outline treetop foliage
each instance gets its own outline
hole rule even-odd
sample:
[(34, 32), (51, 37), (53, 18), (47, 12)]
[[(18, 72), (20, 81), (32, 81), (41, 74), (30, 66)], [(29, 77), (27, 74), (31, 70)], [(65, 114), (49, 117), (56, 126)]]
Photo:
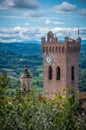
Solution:
[(0, 75), (0, 130), (84, 130), (86, 129), (85, 118), (85, 114), (82, 121), (82, 116), (80, 116), (77, 110), (78, 105), (78, 101), (74, 98), (72, 94), (70, 94), (67, 96), (55, 95), (53, 99), (48, 99), (42, 96), (39, 96), (32, 88), (31, 92), (25, 92), (20, 90), (16, 88), (14, 93), (11, 94), (7, 93), (9, 82), (9, 79), (4, 75)]

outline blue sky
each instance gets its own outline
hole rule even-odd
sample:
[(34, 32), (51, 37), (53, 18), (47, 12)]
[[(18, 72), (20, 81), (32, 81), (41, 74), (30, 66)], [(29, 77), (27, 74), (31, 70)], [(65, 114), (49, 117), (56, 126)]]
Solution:
[(0, 0), (0, 41), (3, 42), (16, 42), (34, 40), (32, 39), (39, 40), (43, 36), (50, 30), (54, 32), (56, 36), (62, 39), (62, 37), (69, 36), (75, 38), (77, 38), (77, 28), (79, 25), (80, 31), (80, 37), (81, 35), (82, 39), (86, 39), (86, 0), (43, 0)]

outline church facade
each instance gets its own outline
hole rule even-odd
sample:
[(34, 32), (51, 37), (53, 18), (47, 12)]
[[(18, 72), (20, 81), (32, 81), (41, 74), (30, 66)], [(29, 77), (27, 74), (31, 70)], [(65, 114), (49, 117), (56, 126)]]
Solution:
[(71, 86), (75, 88), (75, 90), (78, 90), (79, 82), (79, 55), (81, 42), (81, 38), (78, 36), (77, 40), (71, 39), (73, 38), (66, 37), (64, 38), (64, 42), (59, 42), (57, 37), (50, 31), (47, 35), (47, 38), (44, 37), (41, 39), (42, 45), (43, 59), (44, 81), (43, 85), (44, 83), (43, 89), (44, 87), (44, 93), (47, 97), (51, 97), (55, 94), (57, 93), (61, 93), (63, 89), (65, 89)]

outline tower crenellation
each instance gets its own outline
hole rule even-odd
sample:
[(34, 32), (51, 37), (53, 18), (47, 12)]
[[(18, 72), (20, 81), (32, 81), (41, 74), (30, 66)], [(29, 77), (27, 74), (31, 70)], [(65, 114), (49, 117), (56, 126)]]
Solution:
[(79, 62), (78, 58), (80, 50), (81, 38), (79, 37), (75, 40), (71, 38), (67, 37), (64, 37), (64, 41), (63, 42), (59, 42), (57, 37), (50, 31), (47, 35), (47, 38), (44, 37), (41, 39), (42, 43), (43, 60), (44, 74), (44, 93), (49, 97), (50, 97), (54, 94), (62, 91), (62, 89), (67, 87), (70, 86), (74, 86), (74, 88), (78, 90), (78, 74), (79, 70), (78, 63)]
[(55, 35), (51, 35), (50, 37), (51, 31), (49, 35), (49, 33), (47, 34), (47, 38), (46, 40), (44, 36), (41, 40), (42, 40), (42, 47), (43, 53), (49, 53), (47, 52), (52, 53), (58, 53), (62, 54), (60, 53), (64, 54), (64, 52), (67, 53), (79, 53), (80, 51), (81, 38), (80, 37), (76, 39), (78, 40), (71, 39), (73, 38), (64, 37), (64, 42), (58, 42), (58, 38), (56, 37), (53, 36)]

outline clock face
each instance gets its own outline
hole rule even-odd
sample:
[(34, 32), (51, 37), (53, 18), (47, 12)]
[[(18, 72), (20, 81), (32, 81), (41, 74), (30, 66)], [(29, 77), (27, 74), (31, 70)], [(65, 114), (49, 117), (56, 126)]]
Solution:
[(45, 55), (44, 58), (44, 63), (51, 64), (53, 63), (53, 57), (50, 55)]

